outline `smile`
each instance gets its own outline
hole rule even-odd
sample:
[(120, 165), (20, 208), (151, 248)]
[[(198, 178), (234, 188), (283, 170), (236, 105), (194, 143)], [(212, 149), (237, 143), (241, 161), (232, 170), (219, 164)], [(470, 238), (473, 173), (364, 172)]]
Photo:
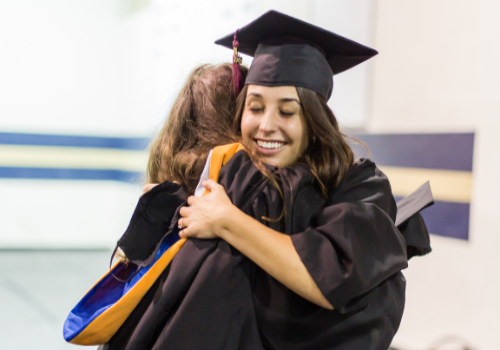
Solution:
[(285, 143), (284, 142), (274, 141), (268, 141), (256, 140), (258, 146), (267, 149), (277, 149), (283, 147)]

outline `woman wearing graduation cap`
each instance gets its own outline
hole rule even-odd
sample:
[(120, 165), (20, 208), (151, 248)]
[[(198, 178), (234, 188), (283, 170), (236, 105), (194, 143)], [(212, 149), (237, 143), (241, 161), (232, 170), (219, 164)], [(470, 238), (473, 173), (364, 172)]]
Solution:
[[(326, 103), (332, 94), (333, 84), (332, 76), (348, 69), (374, 56), (376, 51), (322, 29), (271, 10), (253, 22), (237, 31), (237, 36), (230, 35), (215, 42), (229, 48), (237, 46), (239, 51), (255, 57), (238, 99), (236, 122), (244, 144), (255, 161), (263, 163), (263, 169), (271, 179), (280, 178), (278, 174), (285, 169), (289, 173), (278, 184), (284, 188), (289, 185), (292, 193), (301, 180), (294, 177), (304, 165), (311, 170), (313, 179), (323, 195), (319, 200), (310, 186), (292, 196), (294, 213), (285, 211), (285, 217), (299, 217), (297, 225), (289, 221), (286, 232), (272, 227), (268, 218), (254, 219), (262, 208), (272, 202), (255, 199), (250, 209), (242, 210), (235, 205), (234, 194), (224, 178), (218, 184), (211, 180), (202, 183), (212, 193), (202, 198), (189, 197), (187, 206), (180, 210), (180, 236), (200, 239), (221, 238), (258, 265), (251, 275), (253, 302), (264, 349), (387, 349), (400, 323), (404, 306), (405, 280), (400, 270), (407, 266), (405, 242), (394, 224), (397, 209), (387, 178), (369, 159), (354, 162), (352, 152), (339, 130), (336, 119)], [(287, 195), (281, 204), (287, 208)]]
[[(354, 161), (352, 152), (340, 132), (334, 116), (326, 103), (332, 92), (333, 76), (375, 55), (375, 51), (317, 27), (271, 10), (237, 32), (237, 40), (231, 35), (216, 42), (231, 48), (236, 45), (240, 51), (255, 57), (237, 101), (236, 128), (246, 149), (235, 153), (220, 171), (217, 182), (210, 180), (201, 183), (210, 193), (201, 198), (189, 197), (189, 207), (183, 207), (174, 215), (182, 237), (189, 238), (172, 262), (110, 342), (105, 349), (339, 349), (387, 349), (399, 325), (403, 313), (405, 282), (400, 270), (407, 266), (406, 243), (394, 223), (397, 208), (387, 179), (370, 160)], [(146, 214), (136, 210), (133, 216), (141, 219)], [(162, 195), (158, 186), (154, 195)], [(129, 228), (135, 228), (133, 218)]]

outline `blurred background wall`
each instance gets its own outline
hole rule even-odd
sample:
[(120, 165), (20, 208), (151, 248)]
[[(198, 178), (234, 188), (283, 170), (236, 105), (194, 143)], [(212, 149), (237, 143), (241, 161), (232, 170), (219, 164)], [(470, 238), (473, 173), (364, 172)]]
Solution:
[[(460, 334), (479, 349), (494, 349), (499, 347), (498, 334), (499, 324), (497, 316), (500, 311), (500, 284), (496, 277), (500, 262), (496, 249), (500, 242), (500, 230), (497, 225), (500, 191), (497, 180), (500, 169), (497, 159), (498, 133), (500, 129), (500, 88), (498, 82), (500, 75), (499, 61), (500, 5), (498, 1), (441, 0), (435, 1), (421, 0), (415, 1), (377, 0), (374, 46), (382, 53), (375, 59), (372, 108), (367, 126), (371, 132), (475, 132), (472, 192), (470, 214), (469, 240), (457, 240), (432, 235), (433, 253), (424, 258), (412, 260), (406, 273), (408, 284), (406, 313), (399, 333), (395, 339), (398, 344), (422, 346), (445, 334)], [(460, 153), (450, 153), (449, 158), (461, 157)]]
[[(325, 28), (377, 49), (381, 53), (369, 62), (336, 77), (333, 97), (329, 103), (347, 133), (366, 132), (388, 134), (411, 133), (475, 133), (468, 236), (461, 240), (432, 234), (433, 254), (412, 260), (405, 274), (408, 280), (407, 306), (401, 327), (394, 344), (406, 349), (425, 349), (437, 339), (450, 334), (462, 336), (478, 349), (497, 349), (500, 284), (496, 279), (500, 264), (496, 249), (500, 242), (500, 232), (496, 221), (500, 188), (495, 181), (500, 168), (496, 160), (496, 145), (500, 126), (499, 63), (500, 3), (495, 0), (244, 0), (182, 1), (160, 0), (78, 0), (14, 1), (0, 0), (0, 206), (0, 249), (111, 249), (126, 227), (142, 187), (142, 175), (147, 159), (147, 144), (157, 131), (186, 76), (196, 64), (231, 61), (232, 51), (213, 45), (214, 40), (244, 25), (269, 9), (275, 9)], [(250, 64), (251, 58), (244, 56), (243, 64)], [(432, 159), (434, 151), (423, 155)], [(450, 159), (461, 156), (450, 152)]]
[[(7, 133), (0, 142), (0, 198), (10, 198), (0, 203), (4, 218), (0, 224), (0, 247), (110, 247), (128, 223), (123, 220), (133, 208), (141, 186), (141, 173), (145, 168), (147, 154), (143, 151), (162, 123), (170, 106), (188, 74), (195, 65), (231, 61), (231, 51), (212, 44), (214, 40), (249, 22), (265, 11), (274, 8), (368, 44), (372, 41), (373, 7), (369, 1), (240, 1), (216, 0), (211, 2), (195, 1), (178, 2), (165, 0), (47, 1), (42, 2), (23, 0), (18, 2), (0, 1), (1, 58), (0, 73), (0, 132)], [(368, 114), (370, 89), (368, 84), (372, 62), (337, 77), (335, 82), (338, 93), (330, 102), (342, 124), (356, 128), (364, 127)], [(96, 174), (90, 183), (82, 172), (90, 169), (138, 172), (131, 183), (105, 181)], [(118, 138), (140, 145), (132, 148), (111, 146), (104, 138)], [(39, 168), (60, 169), (81, 169), (79, 173), (69, 174), (40, 172)], [(95, 137), (83, 141), (72, 136)], [(251, 58), (246, 56), (243, 63), (250, 64)], [(48, 135), (42, 140), (33, 135)], [(30, 174), (26, 168), (35, 168)]]

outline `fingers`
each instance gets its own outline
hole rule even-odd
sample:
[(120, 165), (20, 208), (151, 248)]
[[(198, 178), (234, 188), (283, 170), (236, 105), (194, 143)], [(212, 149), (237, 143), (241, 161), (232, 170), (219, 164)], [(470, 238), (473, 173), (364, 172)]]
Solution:
[(182, 207), (179, 212), (179, 213), (181, 216), (181, 217), (178, 221), (178, 227), (181, 231), (180, 230), (179, 234), (180, 236), (181, 232), (185, 230), (189, 225), (189, 217), (188, 217), (191, 211), (191, 208), (189, 207)]
[(189, 219), (184, 217), (181, 217), (178, 221), (178, 228), (180, 229), (184, 229), (188, 227), (189, 225)]
[(184, 238), (189, 238), (190, 236), (189, 237), (189, 232), (188, 228), (186, 228), (182, 230), (179, 233), (179, 237)]
[(179, 233), (179, 237), (183, 238), (187, 238), (190, 237), (189, 223), (189, 219), (184, 217), (183, 217), (179, 219), (178, 224), (178, 228), (180, 229)]
[(202, 183), (203, 186), (211, 192), (216, 191), (221, 188), (224, 188), (212, 179), (210, 179), (203, 182)]
[(143, 190), (143, 194), (149, 191), (153, 188), (159, 184), (146, 184), (145, 186), (144, 184)]
[(189, 198), (188, 196), (187, 204), (192, 206), (193, 205), (198, 202), (200, 198), (199, 197), (191, 196)]
[(179, 210), (179, 214), (183, 217), (189, 216), (190, 212), (191, 212), (191, 208), (189, 207), (181, 207), (180, 212)]
[(128, 263), (129, 261), (126, 255), (121, 248), (118, 247), (114, 256), (113, 259), (117, 258), (123, 261), (124, 263)]

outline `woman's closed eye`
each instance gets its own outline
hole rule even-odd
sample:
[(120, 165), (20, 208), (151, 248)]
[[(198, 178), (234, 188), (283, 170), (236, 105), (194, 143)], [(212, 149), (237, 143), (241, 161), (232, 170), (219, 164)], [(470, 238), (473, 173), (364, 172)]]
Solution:
[(280, 114), (283, 116), (292, 116), (296, 113), (293, 111), (288, 111), (280, 110)]
[(250, 111), (254, 113), (260, 113), (264, 111), (264, 108), (262, 107), (250, 107)]
[(248, 111), (249, 110), (253, 113), (260, 113), (264, 111), (265, 110), (265, 106), (261, 103), (258, 101), (257, 101), (254, 100), (247, 104)]

